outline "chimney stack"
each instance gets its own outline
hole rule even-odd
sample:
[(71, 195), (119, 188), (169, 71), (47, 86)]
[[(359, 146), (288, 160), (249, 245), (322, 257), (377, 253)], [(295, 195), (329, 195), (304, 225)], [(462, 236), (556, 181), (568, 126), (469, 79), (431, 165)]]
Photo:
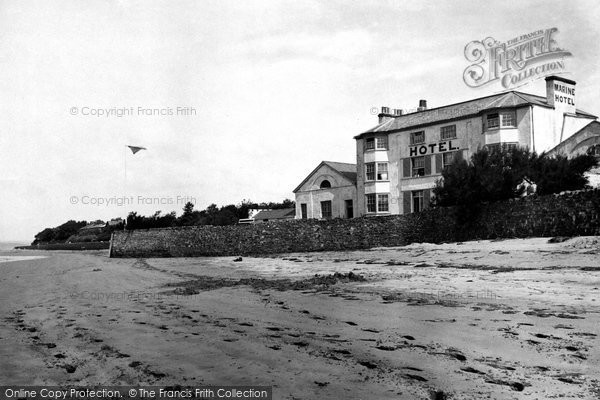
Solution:
[(390, 108), (388, 107), (382, 106), (381, 108), (381, 112), (382, 113), (378, 114), (379, 124), (380, 124), (387, 121), (391, 119), (393, 119), (394, 116), (390, 113)]
[(547, 103), (562, 114), (563, 113), (569, 113), (574, 114), (576, 109), (575, 102), (575, 88), (576, 82), (568, 79), (557, 76), (549, 76), (545, 78), (546, 82), (547, 98)]
[(427, 101), (423, 99), (422, 99), (420, 100), (419, 101), (419, 108), (418, 106), (417, 111), (423, 111), (427, 109)]
[(401, 109), (394, 109), (394, 114), (395, 116), (399, 116), (403, 115), (403, 110)]

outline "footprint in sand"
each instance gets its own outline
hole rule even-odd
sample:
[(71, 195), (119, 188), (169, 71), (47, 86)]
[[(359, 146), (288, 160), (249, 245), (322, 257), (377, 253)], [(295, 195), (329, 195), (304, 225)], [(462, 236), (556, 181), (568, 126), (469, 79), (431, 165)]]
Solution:
[(404, 374), (403, 376), (409, 379), (410, 379), (422, 382), (426, 382), (429, 381), (425, 378), (418, 375), (410, 374)]
[(283, 329), (276, 327), (266, 327), (265, 329), (269, 330), (270, 331), (280, 331)]
[(376, 329), (368, 328), (363, 328), (362, 331), (374, 333), (379, 333), (382, 332)]
[(444, 354), (451, 357), (456, 359), (460, 361), (466, 361), (466, 356), (465, 356), (460, 352), (456, 350), (450, 349), (446, 351), (447, 352), (442, 354)]
[(75, 372), (77, 368), (77, 367), (70, 364), (65, 364), (60, 367), (64, 368), (66, 371), (66, 372), (71, 374)]
[(485, 373), (474, 368), (470, 367), (463, 367), (459, 370), (470, 373), (480, 374), (484, 375)]
[(378, 367), (377, 364), (374, 363), (369, 361), (360, 361), (357, 363), (369, 369), (375, 369)]

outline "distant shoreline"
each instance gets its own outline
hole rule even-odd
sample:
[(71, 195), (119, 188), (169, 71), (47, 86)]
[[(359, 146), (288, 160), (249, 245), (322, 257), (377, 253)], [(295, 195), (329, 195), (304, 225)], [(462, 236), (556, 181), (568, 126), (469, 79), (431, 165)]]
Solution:
[(22, 241), (23, 242), (17, 241), (3, 241), (5, 242), (0, 242), (0, 251), (14, 250), (17, 247), (24, 246), (28, 246), (29, 244), (28, 242)]
[(103, 241), (101, 242), (86, 242), (64, 243), (56, 243), (33, 245), (23, 245), (14, 247), (14, 249), (19, 250), (104, 250), (108, 250), (110, 246), (110, 241)]

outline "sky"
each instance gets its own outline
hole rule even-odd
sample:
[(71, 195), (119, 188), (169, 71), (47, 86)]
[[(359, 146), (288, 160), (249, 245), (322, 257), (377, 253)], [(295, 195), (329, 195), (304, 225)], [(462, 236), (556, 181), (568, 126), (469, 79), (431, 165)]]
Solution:
[[(181, 210), (188, 200), (201, 210), (213, 203), (219, 205), (236, 204), (245, 199), (257, 202), (294, 199), (293, 189), (323, 160), (354, 163), (357, 159), (354, 136), (376, 125), (379, 107), (415, 109), (420, 99), (426, 99), (430, 108), (490, 95), (504, 89), (496, 85), (473, 88), (466, 85), (462, 73), (470, 64), (464, 54), (467, 43), (491, 37), (501, 42), (538, 30), (557, 28), (556, 43), (573, 54), (565, 60), (564, 77), (577, 81), (577, 107), (600, 116), (600, 4), (596, 1), (343, 1), (153, 1), (92, 0), (88, 1), (0, 1), (0, 241), (32, 241), (35, 233), (71, 219), (88, 221), (126, 216), (132, 210), (144, 215)], [(543, 78), (517, 89), (545, 96)], [(147, 147), (134, 155), (125, 145)]]

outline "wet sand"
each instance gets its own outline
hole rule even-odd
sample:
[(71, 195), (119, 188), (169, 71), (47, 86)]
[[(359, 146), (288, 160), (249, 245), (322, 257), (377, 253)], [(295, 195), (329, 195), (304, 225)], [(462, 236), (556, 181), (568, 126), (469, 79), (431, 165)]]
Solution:
[(273, 385), (275, 399), (335, 398), (358, 399), (428, 399), (432, 398), (501, 399), (600, 398), (599, 304), (600, 282), (600, 239), (578, 238), (551, 244), (545, 238), (521, 240), (485, 241), (438, 245), (422, 244), (365, 251), (290, 254), (270, 257), (216, 258), (147, 259), (108, 259), (105, 251), (73, 252), (1, 251), (0, 259), (9, 256), (46, 256), (0, 263), (0, 380), (1, 384), (105, 385)]

